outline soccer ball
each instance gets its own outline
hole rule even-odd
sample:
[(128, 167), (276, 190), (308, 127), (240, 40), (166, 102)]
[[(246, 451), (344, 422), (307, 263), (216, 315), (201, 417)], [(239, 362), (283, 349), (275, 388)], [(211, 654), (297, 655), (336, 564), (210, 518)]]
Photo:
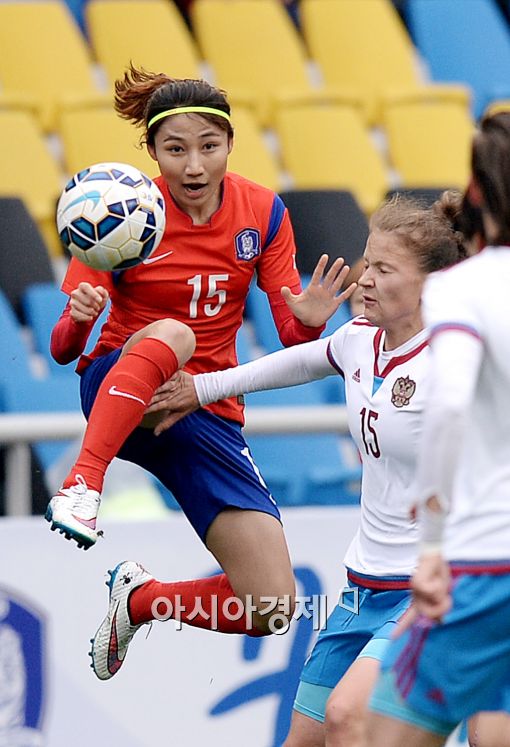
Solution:
[(165, 207), (163, 197), (157, 185), (148, 177), (133, 166), (121, 163), (98, 163), (75, 174), (65, 187), (57, 205), (57, 228), (63, 245), (73, 256), (94, 269), (111, 271), (128, 269), (137, 265), (149, 256), (159, 245), (165, 228)]

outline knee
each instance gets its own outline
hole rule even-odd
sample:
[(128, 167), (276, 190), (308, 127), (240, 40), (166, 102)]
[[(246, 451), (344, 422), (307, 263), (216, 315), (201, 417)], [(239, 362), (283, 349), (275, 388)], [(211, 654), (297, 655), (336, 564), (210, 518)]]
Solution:
[(196, 343), (194, 332), (189, 326), (177, 320), (169, 318), (165, 318), (150, 325), (149, 330), (149, 336), (154, 337), (161, 340), (173, 349), (178, 359), (179, 365), (184, 365), (194, 352)]
[(348, 744), (354, 741), (356, 735), (361, 732), (364, 715), (362, 711), (344, 697), (337, 697), (331, 696), (326, 704), (325, 725), (325, 731), (327, 735), (332, 736), (342, 735), (342, 744)]

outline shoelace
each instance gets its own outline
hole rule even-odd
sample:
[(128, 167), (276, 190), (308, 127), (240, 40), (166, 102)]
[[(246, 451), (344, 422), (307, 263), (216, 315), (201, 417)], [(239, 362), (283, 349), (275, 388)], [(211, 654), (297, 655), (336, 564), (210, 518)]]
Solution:
[(99, 504), (99, 497), (95, 496), (92, 491), (89, 491), (85, 480), (82, 475), (78, 474), (76, 476), (76, 484), (68, 488), (74, 497), (73, 510), (74, 511), (80, 514), (84, 514), (88, 519), (92, 516), (96, 516)]

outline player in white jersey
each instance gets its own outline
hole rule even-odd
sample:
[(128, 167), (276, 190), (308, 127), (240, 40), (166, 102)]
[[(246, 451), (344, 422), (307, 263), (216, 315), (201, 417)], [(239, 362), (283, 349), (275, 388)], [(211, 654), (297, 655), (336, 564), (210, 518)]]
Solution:
[[(431, 330), (432, 356), (430, 382), (416, 478), (416, 494), (421, 541), (418, 567), (413, 582), (415, 600), (411, 626), (389, 647), (371, 703), (369, 747), (435, 747), (443, 744), (460, 720), (480, 711), (510, 711), (510, 337), (510, 111), (483, 118), (473, 142), (470, 197), (481, 206), (488, 245), (480, 254), (426, 282), (424, 294), (424, 317)], [(503, 747), (510, 743), (509, 718), (505, 718), (493, 738), (478, 738), (472, 743)]]
[(359, 614), (353, 614), (340, 605), (335, 608), (303, 669), (286, 747), (324, 745), (328, 733), (328, 744), (356, 746), (363, 738), (363, 719), (371, 687), (376, 678), (381, 654), (395, 625), (409, 605), (409, 579), (416, 562), (416, 529), (410, 517), (409, 489), (414, 472), (428, 364), (428, 346), (420, 315), (420, 296), (424, 278), (430, 272), (457, 262), (461, 248), (449, 221), (440, 208), (426, 209), (414, 202), (400, 199), (385, 204), (372, 216), (364, 260), (365, 269), (359, 281), (363, 291), (364, 315), (347, 323), (328, 338), (295, 346), (233, 369), (192, 377), (182, 376), (162, 388), (152, 407), (173, 410), (172, 420), (206, 403), (245, 392), (295, 385), (339, 373), (344, 377), (350, 430), (363, 460), (361, 525), (345, 556), (349, 584), (359, 588)]

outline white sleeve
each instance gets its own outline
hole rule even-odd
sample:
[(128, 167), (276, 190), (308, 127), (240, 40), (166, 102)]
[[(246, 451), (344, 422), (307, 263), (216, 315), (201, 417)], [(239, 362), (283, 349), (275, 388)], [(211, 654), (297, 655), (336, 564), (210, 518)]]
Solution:
[(225, 370), (194, 375), (195, 387), (200, 404), (204, 405), (233, 396), (250, 392), (292, 386), (323, 378), (338, 373), (328, 359), (327, 350), (330, 337), (300, 344), (276, 352), (245, 364)]
[[(431, 343), (431, 369), (428, 382), (428, 395), (425, 407), (423, 431), (420, 443), (416, 477), (417, 498), (421, 505), (432, 496), (436, 496), (446, 514), (448, 509), (459, 456), (462, 447), (465, 425), (476, 384), (483, 353), (483, 344), (480, 338), (465, 331), (450, 329), (434, 336)], [(435, 543), (441, 540), (442, 525), (428, 511), (420, 511), (421, 536), (424, 543)]]

